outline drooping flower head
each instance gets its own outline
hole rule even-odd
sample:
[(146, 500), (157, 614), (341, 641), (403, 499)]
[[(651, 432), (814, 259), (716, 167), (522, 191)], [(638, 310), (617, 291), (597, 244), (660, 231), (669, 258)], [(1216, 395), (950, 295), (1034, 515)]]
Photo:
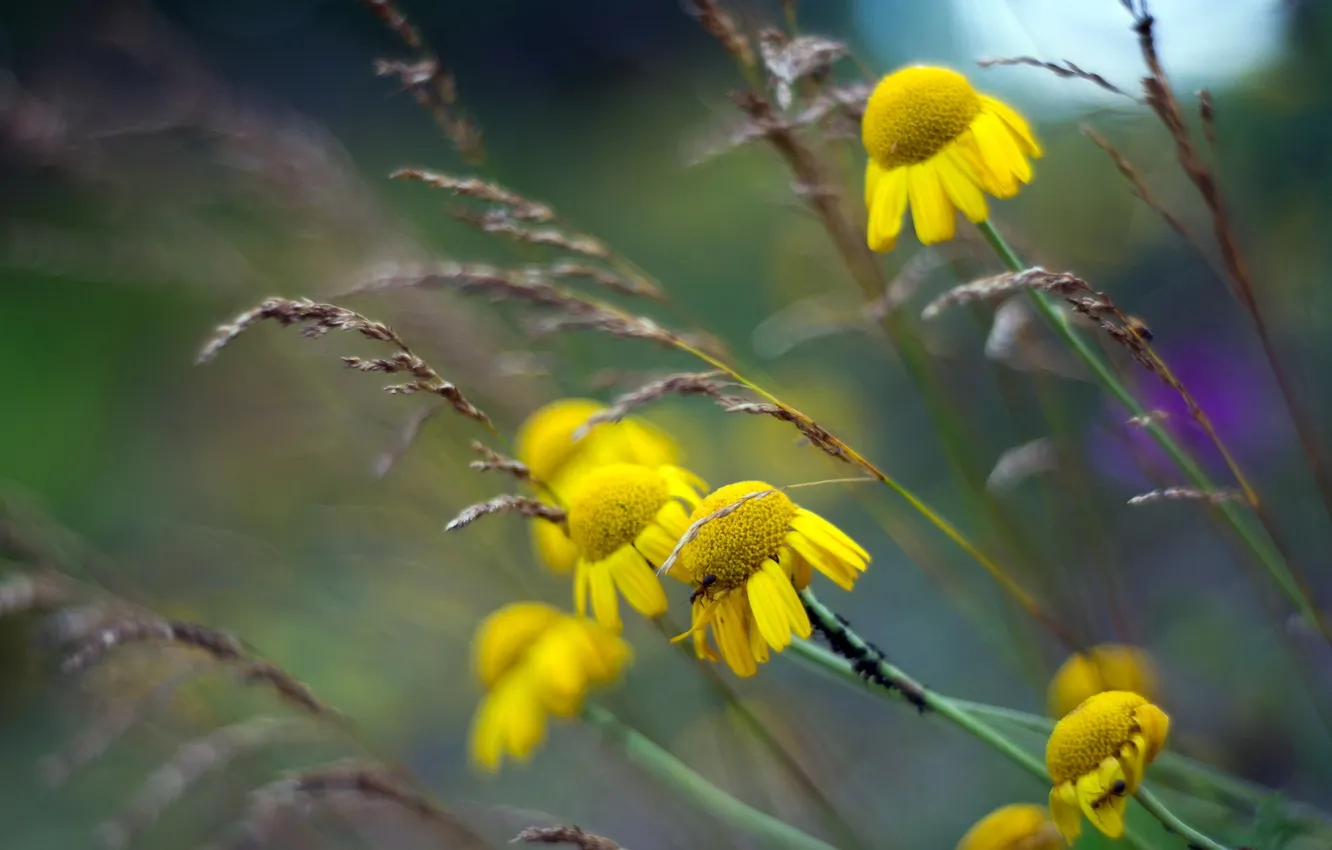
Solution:
[(996, 809), (974, 824), (958, 843), (956, 850), (1055, 850), (1062, 845), (1062, 839), (1045, 807), (1032, 804), (1011, 804)]
[[(535, 479), (554, 496), (563, 498), (564, 490), (582, 473), (608, 463), (633, 463), (654, 467), (677, 462), (678, 450), (669, 436), (639, 419), (628, 417), (617, 423), (599, 423), (577, 437), (579, 429), (604, 406), (591, 399), (567, 398), (549, 403), (531, 414), (520, 427), (516, 440), (517, 458), (530, 469)], [(576, 549), (559, 526), (551, 523), (533, 523), (532, 528), (533, 544), (539, 558), (558, 574), (571, 571), (577, 559)]]
[(683, 547), (671, 575), (695, 585), (691, 632), (698, 657), (718, 660), (705, 638), (710, 625), (722, 657), (737, 676), (751, 676), (767, 658), (769, 647), (779, 652), (790, 644), (792, 636), (809, 637), (812, 626), (795, 590), (808, 587), (815, 569), (848, 591), (869, 563), (869, 554), (835, 526), (810, 511), (800, 508), (784, 493), (761, 481), (745, 481), (722, 487), (703, 499), (695, 508), (686, 525), (712, 515), (754, 493), (773, 491), (747, 500), (734, 509), (701, 525), (695, 538)]
[(1140, 694), (1124, 691), (1108, 691), (1091, 696), (1057, 723), (1047, 743), (1046, 765), (1054, 784), (1050, 796), (1050, 811), (1059, 830), (1070, 844), (1081, 832), (1081, 812), (1101, 832), (1113, 839), (1124, 833), (1124, 814), (1128, 796), (1137, 792), (1146, 767), (1159, 753), (1168, 735), (1169, 717)]
[(664, 562), (689, 525), (688, 510), (697, 504), (706, 485), (693, 474), (673, 466), (648, 467), (621, 463), (598, 467), (577, 478), (567, 489), (568, 532), (576, 552), (574, 595), (576, 609), (581, 616), (586, 610), (589, 599), (598, 622), (617, 632), (621, 627), (618, 598), (622, 594), (629, 604), (646, 617), (654, 617), (666, 612), (667, 599), (654, 570)]
[(571, 717), (577, 714), (589, 689), (615, 680), (633, 657), (629, 645), (590, 619), (569, 616), (544, 603), (513, 603), (491, 614), (478, 629), (473, 642), (473, 668), (486, 693), (474, 717), (470, 740), (472, 762), (489, 771), (497, 771), (505, 755), (525, 761), (543, 741), (547, 716)]
[(1085, 653), (1075, 653), (1064, 662), (1052, 678), (1048, 691), (1048, 707), (1052, 717), (1061, 718), (1094, 694), (1112, 690), (1136, 692), (1151, 701), (1158, 694), (1158, 682), (1153, 661), (1145, 651), (1133, 646), (1114, 644), (1103, 644), (1093, 647)]
[(889, 251), (894, 248), (909, 201), (917, 235), (924, 245), (951, 239), (955, 232), (955, 210), (960, 210), (970, 221), (981, 222), (989, 216), (983, 192), (1001, 198), (1011, 197), (1033, 176), (1028, 157), (1039, 157), (1042, 152), (1025, 120), (1005, 103), (976, 91), (961, 73), (936, 67), (906, 67), (882, 78), (869, 99), (862, 123), (862, 140), (869, 157), (864, 198), (869, 212), (868, 241), (872, 251)]

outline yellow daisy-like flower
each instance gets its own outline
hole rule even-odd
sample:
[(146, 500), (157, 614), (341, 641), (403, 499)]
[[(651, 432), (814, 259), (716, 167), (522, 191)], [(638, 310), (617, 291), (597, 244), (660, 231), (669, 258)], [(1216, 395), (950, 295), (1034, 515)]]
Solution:
[[(586, 471), (608, 463), (633, 463), (652, 467), (677, 463), (678, 449), (667, 434), (632, 416), (618, 423), (603, 423), (594, 426), (576, 440), (575, 435), (591, 416), (604, 409), (603, 405), (591, 399), (568, 398), (551, 402), (531, 414), (520, 427), (516, 440), (517, 458), (529, 468), (536, 479), (554, 496), (560, 499), (571, 482)], [(532, 528), (533, 546), (541, 560), (557, 573), (569, 573), (577, 560), (577, 550), (558, 525), (550, 523), (533, 523)]]
[(1071, 843), (1081, 832), (1081, 811), (1101, 833), (1116, 839), (1124, 833), (1124, 813), (1128, 796), (1137, 792), (1145, 769), (1161, 751), (1168, 733), (1169, 717), (1140, 694), (1124, 691), (1108, 691), (1093, 695), (1058, 721), (1048, 741), (1046, 755), (1047, 769), (1054, 783), (1049, 800), (1051, 814), (1061, 834)]
[[(684, 545), (671, 575), (695, 585), (691, 629), (676, 640), (692, 634), (697, 656), (716, 661), (718, 656), (706, 642), (706, 629), (710, 625), (722, 658), (739, 677), (753, 676), (758, 664), (768, 661), (769, 648), (780, 651), (789, 645), (793, 635), (804, 639), (811, 634), (811, 624), (795, 590), (807, 587), (816, 569), (845, 589), (851, 589), (857, 577), (867, 568), (870, 555), (838, 528), (817, 515), (796, 505), (784, 492), (776, 491), (741, 503), (738, 508), (701, 526), (695, 539)], [(747, 494), (774, 489), (761, 481), (745, 481), (722, 487), (699, 502), (685, 526), (741, 500)]]
[(470, 738), (471, 761), (488, 771), (497, 771), (506, 754), (520, 761), (528, 759), (544, 739), (546, 719), (551, 715), (568, 718), (577, 714), (589, 689), (615, 680), (632, 659), (632, 651), (626, 642), (592, 620), (567, 615), (548, 605), (533, 602), (511, 604), (490, 615), (478, 629), (473, 644), (473, 670), (487, 692), (474, 715)]
[(1071, 655), (1053, 676), (1048, 691), (1048, 707), (1052, 717), (1059, 719), (1094, 694), (1110, 690), (1131, 691), (1142, 695), (1150, 701), (1158, 695), (1158, 681), (1154, 664), (1150, 655), (1137, 647), (1114, 644), (1101, 644), (1085, 652)]
[(621, 627), (618, 598), (622, 594), (631, 606), (645, 616), (654, 618), (667, 610), (667, 599), (654, 570), (664, 562), (689, 526), (687, 509), (697, 504), (706, 485), (691, 473), (673, 466), (648, 467), (629, 464), (610, 464), (587, 472), (575, 480), (567, 492), (569, 536), (577, 551), (574, 586), (575, 608), (580, 615), (586, 611), (589, 599), (598, 622), (617, 632)]
[(893, 250), (909, 202), (920, 243), (929, 244), (952, 239), (955, 232), (955, 208), (973, 222), (985, 221), (989, 214), (983, 192), (1001, 198), (1011, 197), (1033, 176), (1028, 158), (1040, 157), (1041, 150), (1024, 118), (998, 99), (977, 92), (963, 75), (948, 69), (933, 67), (906, 67), (882, 78), (869, 99), (862, 123), (862, 140), (869, 157), (864, 198), (869, 212), (868, 243), (873, 251)]
[(1055, 850), (1062, 845), (1062, 839), (1045, 807), (1032, 804), (1011, 804), (996, 809), (974, 824), (958, 843), (956, 850)]

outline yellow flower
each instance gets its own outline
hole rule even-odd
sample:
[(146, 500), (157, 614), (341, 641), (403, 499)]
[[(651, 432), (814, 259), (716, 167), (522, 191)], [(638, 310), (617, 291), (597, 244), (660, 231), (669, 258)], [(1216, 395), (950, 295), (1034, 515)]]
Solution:
[(1152, 659), (1145, 651), (1132, 646), (1112, 644), (1101, 644), (1084, 653), (1077, 653), (1069, 657), (1052, 678), (1048, 691), (1048, 704), (1051, 717), (1060, 718), (1094, 694), (1111, 690), (1137, 692), (1152, 701), (1158, 693), (1157, 677)]
[(1012, 804), (998, 808), (974, 824), (958, 843), (956, 850), (1054, 850), (1062, 844), (1061, 838), (1050, 817), (1048, 810), (1043, 806), (1028, 804)]
[[(517, 458), (529, 468), (536, 480), (558, 499), (571, 481), (588, 470), (607, 463), (635, 463), (651, 467), (675, 463), (679, 452), (668, 435), (640, 420), (630, 417), (619, 423), (602, 423), (591, 428), (578, 440), (574, 435), (590, 417), (605, 407), (591, 399), (568, 398), (551, 402), (531, 414), (520, 427), (516, 441)], [(572, 570), (577, 559), (577, 550), (559, 526), (551, 523), (533, 523), (532, 528), (533, 545), (540, 559), (554, 571), (563, 574)]]
[(650, 618), (666, 612), (667, 598), (654, 571), (668, 556), (689, 525), (687, 510), (697, 504), (706, 485), (693, 474), (673, 466), (648, 467), (622, 463), (603, 466), (581, 475), (569, 487), (567, 501), (569, 536), (577, 551), (573, 597), (578, 614), (585, 614), (589, 597), (598, 622), (618, 633), (621, 627), (617, 590), (635, 610)]
[(865, 200), (869, 212), (868, 241), (872, 251), (892, 251), (909, 201), (918, 238), (924, 245), (952, 239), (955, 231), (955, 207), (975, 223), (989, 217), (983, 191), (999, 198), (1012, 197), (1033, 175), (1027, 157), (1039, 157), (1042, 152), (1025, 120), (1002, 101), (977, 92), (963, 75), (945, 68), (906, 67), (882, 78), (868, 101), (862, 124), (862, 140), (869, 157), (866, 175)]
[[(805, 638), (811, 634), (811, 623), (795, 591), (808, 586), (815, 568), (848, 591), (869, 563), (869, 554), (840, 530), (817, 515), (796, 505), (784, 492), (778, 491), (747, 500), (733, 511), (701, 526), (695, 539), (684, 546), (671, 575), (695, 585), (691, 629), (676, 640), (692, 634), (697, 656), (716, 661), (717, 655), (706, 642), (706, 629), (710, 625), (722, 658), (739, 677), (754, 675), (758, 663), (767, 662), (769, 647), (779, 652), (790, 644), (792, 635)], [(687, 525), (729, 506), (748, 494), (774, 489), (762, 481), (745, 481), (722, 487), (703, 499), (694, 509)]]
[(1081, 832), (1080, 811), (1103, 833), (1114, 839), (1124, 833), (1124, 813), (1128, 796), (1137, 792), (1145, 769), (1159, 753), (1168, 734), (1169, 718), (1164, 712), (1141, 695), (1125, 691), (1107, 691), (1092, 696), (1058, 721), (1048, 741), (1046, 755), (1047, 769), (1054, 783), (1049, 800), (1051, 813), (1060, 832), (1071, 843)]
[(493, 613), (478, 628), (473, 644), (473, 669), (486, 691), (474, 717), (470, 739), (472, 762), (489, 771), (497, 770), (506, 754), (521, 761), (528, 759), (544, 739), (547, 716), (575, 717), (589, 688), (614, 681), (632, 659), (632, 650), (623, 640), (589, 619), (569, 616), (543, 603), (513, 603)]

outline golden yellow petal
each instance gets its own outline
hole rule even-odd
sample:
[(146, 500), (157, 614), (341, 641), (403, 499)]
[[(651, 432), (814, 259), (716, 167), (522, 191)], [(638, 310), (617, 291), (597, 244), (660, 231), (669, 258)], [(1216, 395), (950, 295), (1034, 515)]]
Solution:
[(822, 573), (844, 590), (849, 590), (853, 588), (857, 572), (845, 562), (835, 558), (825, 550), (815, 545), (813, 541), (798, 531), (786, 535), (785, 541), (803, 561), (808, 562), (815, 569)]
[(712, 627), (717, 644), (723, 658), (731, 669), (737, 676), (746, 677), (754, 675), (757, 669), (755, 656), (750, 646), (747, 628), (746, 604), (741, 593), (733, 591), (722, 598), (716, 606)]
[(1028, 124), (1018, 113), (1006, 104), (999, 100), (990, 96), (981, 95), (982, 104), (991, 112), (999, 117), (1013, 135), (1025, 154), (1032, 157), (1041, 157), (1043, 152)]
[(876, 192), (869, 210), (868, 229), (868, 240), (871, 250), (882, 252), (891, 251), (900, 232), (908, 201), (907, 171), (903, 166), (883, 173), (877, 184)]
[(927, 245), (949, 240), (955, 235), (955, 212), (942, 186), (934, 160), (907, 166), (909, 198), (916, 234), (922, 244)]
[(1053, 850), (1063, 842), (1053, 827), (1049, 812), (1045, 807), (1032, 804), (1010, 804), (996, 809), (975, 823), (957, 844), (956, 850)]
[(752, 619), (749, 624), (748, 632), (750, 645), (750, 649), (759, 665), (769, 662), (769, 646), (755, 622)]
[(481, 768), (494, 773), (499, 767), (506, 752), (519, 759), (526, 759), (539, 744), (544, 734), (544, 720), (539, 705), (528, 687), (528, 680), (523, 674), (506, 676), (481, 703), (473, 720), (469, 747), (472, 761)]
[(1146, 745), (1143, 755), (1145, 764), (1149, 764), (1157, 757), (1164, 745), (1168, 735), (1170, 722), (1167, 714), (1154, 704), (1147, 703), (1135, 709), (1134, 718), (1143, 734)]
[(793, 584), (797, 590), (802, 590), (808, 587), (812, 580), (813, 568), (809, 561), (803, 558), (788, 545), (784, 545), (779, 548), (778, 563), (790, 577)]
[(1082, 812), (1099, 831), (1112, 838), (1119, 838), (1124, 832), (1123, 817), (1127, 800), (1127, 785), (1122, 767), (1117, 758), (1108, 758), (1094, 771), (1078, 778), (1075, 784), (1079, 806)]
[(1120, 750), (1119, 759), (1125, 779), (1127, 794), (1133, 794), (1138, 790), (1146, 766), (1144, 756), (1145, 741), (1141, 735), (1133, 735), (1131, 741), (1123, 745)]
[[(827, 550), (839, 559), (854, 562), (858, 560), (867, 563), (871, 560), (870, 554), (849, 536), (835, 525), (812, 511), (800, 508), (791, 522), (791, 527), (804, 534), (821, 547)], [(865, 566), (861, 565), (857, 569), (863, 570)]]
[(659, 616), (667, 610), (668, 602), (660, 581), (642, 557), (631, 547), (625, 547), (608, 559), (608, 568), (620, 593), (635, 610), (649, 618)]
[(884, 173), (884, 169), (875, 162), (874, 158), (868, 158), (865, 175), (864, 199), (867, 210), (872, 212), (874, 206), (873, 201), (878, 183)]
[(1052, 817), (1059, 832), (1070, 845), (1081, 833), (1081, 815), (1073, 782), (1065, 782), (1053, 787), (1049, 796), (1049, 806)]
[(575, 612), (580, 616), (586, 616), (587, 606), (591, 591), (591, 583), (590, 574), (593, 566), (585, 560), (581, 559), (576, 563), (573, 587), (574, 602)]
[(763, 569), (750, 576), (746, 584), (750, 607), (753, 613), (753, 617), (759, 631), (770, 646), (780, 651), (790, 644), (791, 634), (786, 615), (786, 608), (780, 596), (780, 584), (785, 584), (789, 588), (791, 583), (779, 573), (776, 581), (765, 566), (773, 562), (767, 561)]
[(562, 527), (554, 523), (542, 521), (532, 521), (529, 525), (534, 550), (539, 560), (557, 574), (566, 574), (573, 569), (578, 557), (577, 548), (564, 531)]
[(934, 159), (941, 182), (950, 201), (971, 223), (983, 221), (988, 217), (988, 208), (982, 192), (973, 178), (967, 173), (969, 169), (961, 163), (960, 156), (950, 147)]
[(1020, 185), (1018, 176), (1024, 168), (1029, 178), (1030, 171), (1021, 152), (998, 118), (989, 114), (981, 114), (970, 129), (982, 158), (989, 181), (985, 187), (986, 191), (999, 198), (1011, 197), (1017, 193)]
[(608, 561), (594, 563), (580, 562), (580, 569), (583, 563), (587, 563), (587, 574), (591, 592), (592, 608), (597, 622), (618, 634), (623, 628), (619, 613), (618, 597)]
[(488, 616), (477, 629), (473, 642), (473, 669), (482, 684), (489, 688), (514, 666), (538, 636), (562, 616), (558, 610), (543, 603), (530, 602), (507, 605)]
[(792, 634), (802, 639), (808, 638), (812, 633), (812, 627), (805, 609), (789, 578), (779, 565), (770, 560), (762, 564), (762, 571), (770, 576), (772, 580), (778, 587), (778, 598), (785, 607), (787, 624)]

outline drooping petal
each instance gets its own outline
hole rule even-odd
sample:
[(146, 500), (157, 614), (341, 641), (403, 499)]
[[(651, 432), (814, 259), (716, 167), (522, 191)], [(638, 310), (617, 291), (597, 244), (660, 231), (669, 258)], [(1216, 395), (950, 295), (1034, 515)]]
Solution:
[(797, 590), (802, 590), (808, 587), (812, 580), (813, 568), (809, 561), (797, 554), (790, 545), (784, 543), (779, 549), (778, 558), (778, 563), (786, 574), (790, 576), (792, 583)]
[(1081, 833), (1081, 815), (1073, 782), (1065, 782), (1053, 787), (1049, 796), (1049, 809), (1057, 828), (1066, 841), (1071, 844)]
[(658, 617), (667, 610), (668, 602), (660, 581), (640, 555), (631, 547), (624, 547), (608, 559), (607, 566), (617, 588), (631, 606), (646, 617)]
[(763, 569), (749, 577), (746, 587), (754, 620), (767, 643), (775, 649), (781, 650), (790, 644), (791, 633), (787, 618), (785, 605), (780, 595), (780, 585), (785, 584), (789, 589), (790, 581), (779, 572), (775, 580), (765, 567), (773, 562), (767, 561)]
[(1145, 738), (1144, 758), (1146, 764), (1154, 761), (1164, 745), (1168, 735), (1170, 722), (1167, 714), (1154, 704), (1148, 703), (1138, 707), (1135, 711), (1134, 717)]
[(608, 562), (598, 562), (588, 565), (587, 574), (591, 590), (592, 607), (597, 621), (610, 630), (618, 634), (623, 628), (619, 613), (618, 598)]
[(907, 170), (909, 197), (916, 234), (922, 244), (928, 245), (952, 239), (955, 233), (955, 212), (942, 186), (934, 160), (908, 166)]
[(527, 757), (540, 742), (544, 725), (539, 706), (528, 688), (526, 679), (521, 675), (512, 675), (504, 678), (480, 703), (473, 721), (469, 747), (472, 761), (485, 770), (493, 772), (498, 769), (506, 752), (520, 759)]
[(591, 564), (585, 560), (581, 559), (576, 563), (573, 587), (575, 612), (580, 616), (586, 615), (588, 601), (591, 591), (590, 573), (593, 568)]
[(1075, 784), (1079, 807), (1088, 820), (1101, 832), (1112, 838), (1123, 835), (1124, 825), (1123, 817), (1127, 800), (1126, 793), (1127, 785), (1122, 768), (1118, 760), (1112, 757), (1104, 760), (1097, 769), (1078, 778)]
[[(646, 559), (652, 570), (656, 570), (668, 558), (678, 539), (678, 535), (673, 537), (656, 521), (645, 527), (633, 543), (633, 547)], [(675, 572), (674, 567), (671, 572)]]
[(757, 670), (755, 656), (750, 646), (747, 628), (746, 604), (743, 600), (743, 594), (737, 591), (731, 591), (718, 604), (712, 627), (714, 635), (723, 658), (736, 676), (747, 677), (754, 675)]
[(529, 648), (536, 637), (560, 618), (560, 612), (551, 606), (540, 603), (516, 603), (505, 606), (489, 616), (478, 629), (473, 644), (473, 666), (478, 679), (487, 687), (491, 686), (513, 667)]
[(968, 168), (950, 146), (935, 159), (941, 182), (951, 202), (972, 222), (984, 221), (988, 216), (988, 208), (983, 195), (974, 178), (968, 174)]
[(981, 101), (986, 109), (999, 117), (1013, 135), (1025, 154), (1032, 157), (1042, 157), (1042, 151), (1027, 122), (1013, 109), (998, 99), (981, 94)]
[(864, 199), (867, 210), (872, 212), (874, 205), (874, 199), (878, 183), (884, 173), (884, 169), (871, 157), (867, 161), (865, 176)]
[(869, 208), (868, 241), (871, 251), (886, 252), (892, 250), (900, 233), (908, 199), (907, 168), (897, 168), (890, 171), (883, 172), (876, 185), (876, 190)]
[(856, 572), (842, 562), (832, 557), (824, 550), (814, 544), (810, 539), (799, 533), (790, 533), (784, 540), (796, 553), (800, 559), (810, 564), (844, 590), (853, 589)]
[[(857, 558), (865, 562), (871, 561), (869, 553), (839, 528), (814, 512), (800, 508), (791, 522), (792, 528), (804, 534), (816, 543), (844, 560), (853, 561)], [(844, 549), (851, 554), (840, 553), (838, 547)]]
[(999, 198), (1011, 197), (1017, 193), (1020, 183), (1030, 179), (1030, 168), (1014, 140), (997, 117), (983, 112), (972, 124), (971, 131), (984, 164), (989, 181), (985, 186), (986, 191)]
[(557, 574), (566, 574), (573, 569), (578, 557), (577, 547), (567, 535), (561, 526), (550, 522), (537, 521), (529, 523), (533, 547), (539, 558), (551, 571)]
[(1127, 793), (1132, 794), (1138, 790), (1146, 766), (1144, 756), (1145, 741), (1141, 735), (1134, 735), (1130, 741), (1121, 747), (1119, 757), (1127, 788)]

